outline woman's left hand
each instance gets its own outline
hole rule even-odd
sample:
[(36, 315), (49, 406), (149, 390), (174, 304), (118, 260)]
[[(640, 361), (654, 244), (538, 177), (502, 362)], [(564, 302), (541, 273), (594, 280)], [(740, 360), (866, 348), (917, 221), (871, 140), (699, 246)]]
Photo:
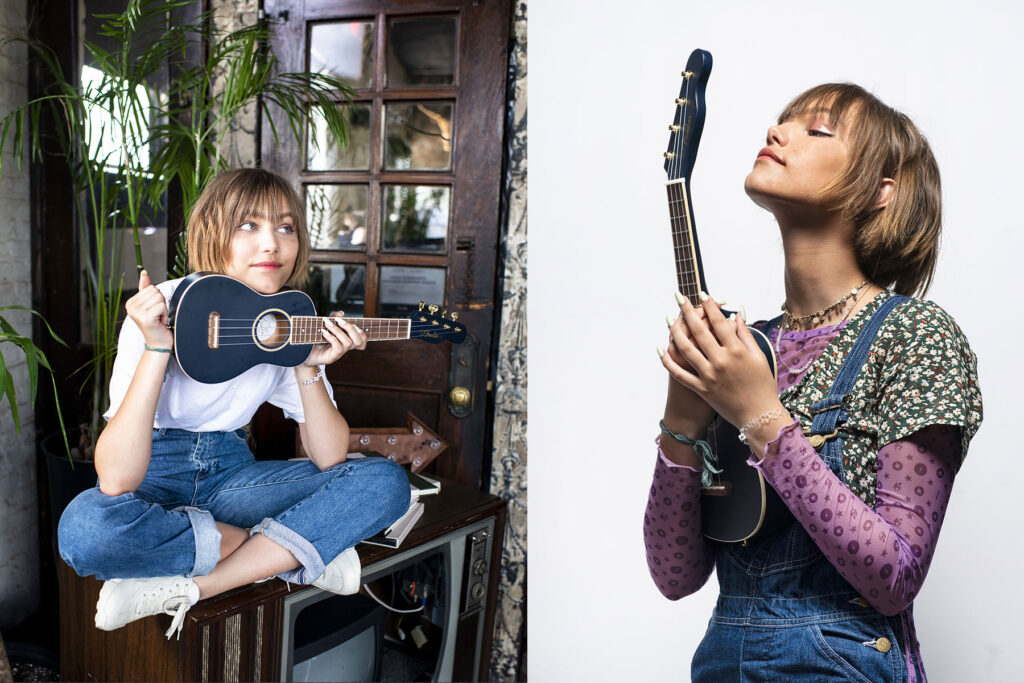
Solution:
[(353, 349), (366, 349), (367, 339), (365, 332), (356, 326), (348, 322), (340, 315), (333, 315), (324, 318), (322, 333), (328, 344), (315, 344), (309, 356), (303, 365), (313, 367), (320, 365), (328, 365), (340, 359), (344, 354)]
[(675, 325), (672, 331), (673, 341), (692, 369), (683, 369), (666, 354), (662, 362), (676, 380), (699, 395), (723, 418), (737, 427), (769, 411), (781, 407), (770, 366), (739, 313), (732, 319), (727, 319), (714, 299), (709, 297), (703, 302), (704, 318), (702, 319), (689, 300), (684, 299), (681, 305), (682, 320), (691, 334), (686, 334)]

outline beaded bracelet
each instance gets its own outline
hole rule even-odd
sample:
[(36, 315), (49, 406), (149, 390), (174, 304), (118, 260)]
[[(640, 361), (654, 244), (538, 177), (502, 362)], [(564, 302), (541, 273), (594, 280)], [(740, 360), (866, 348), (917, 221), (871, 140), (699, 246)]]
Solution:
[(747, 432), (752, 429), (769, 423), (773, 420), (777, 418), (783, 417), (788, 414), (785, 408), (777, 408), (766, 412), (750, 420), (739, 427), (739, 433), (738, 438), (741, 443), (748, 444), (748, 436)]
[(169, 354), (172, 353), (172, 349), (168, 348), (156, 348), (148, 346), (144, 342), (144, 349), (150, 351)]
[(311, 385), (316, 383), (320, 381), (322, 377), (322, 371), (318, 370), (317, 374), (313, 378), (302, 380), (302, 385)]
[(701, 459), (703, 467), (701, 478), (702, 486), (710, 486), (712, 482), (712, 475), (721, 473), (722, 469), (715, 467), (718, 461), (717, 456), (713, 453), (709, 444), (706, 440), (693, 439), (684, 435), (675, 433), (665, 426), (664, 421), (660, 419), (659, 426), (663, 432), (681, 444), (691, 447)]

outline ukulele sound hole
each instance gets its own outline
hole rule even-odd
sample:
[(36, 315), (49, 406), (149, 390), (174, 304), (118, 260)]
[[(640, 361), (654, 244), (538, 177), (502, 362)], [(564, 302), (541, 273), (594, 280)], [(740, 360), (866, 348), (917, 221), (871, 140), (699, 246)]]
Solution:
[(273, 351), (282, 348), (288, 341), (290, 325), (288, 316), (282, 311), (272, 310), (261, 314), (253, 324), (253, 335), (255, 343), (264, 350)]

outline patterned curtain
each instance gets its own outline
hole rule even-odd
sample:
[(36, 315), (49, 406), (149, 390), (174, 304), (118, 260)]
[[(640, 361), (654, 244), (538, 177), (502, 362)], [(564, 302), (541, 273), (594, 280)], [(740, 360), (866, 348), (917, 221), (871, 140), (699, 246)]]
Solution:
[(525, 680), (526, 636), (527, 463), (527, 295), (527, 229), (526, 218), (527, 196), (527, 1), (515, 2), (512, 20), (508, 78), (509, 136), (509, 165), (506, 178), (506, 212), (502, 324), (496, 373), (491, 485), (491, 492), (508, 502), (508, 523), (503, 551), (495, 629), (491, 661), (491, 681)]

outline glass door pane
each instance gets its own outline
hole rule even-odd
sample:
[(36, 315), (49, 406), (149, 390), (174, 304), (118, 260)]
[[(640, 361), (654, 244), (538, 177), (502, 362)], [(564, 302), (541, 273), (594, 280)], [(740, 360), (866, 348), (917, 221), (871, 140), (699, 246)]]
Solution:
[(374, 66), (375, 20), (362, 20), (345, 22), (319, 23), (311, 26), (309, 41), (309, 71), (326, 74), (347, 82), (355, 89), (372, 88), (374, 84)]
[(398, 87), (432, 85), (451, 85), (455, 83), (455, 58), (457, 42), (456, 19), (452, 16), (445, 17), (393, 18), (388, 21), (387, 80), (388, 87)]
[(400, 251), (445, 252), (449, 218), (449, 187), (435, 186), (388, 185), (383, 188), (383, 214), (382, 249)]
[(315, 264), (309, 267), (310, 277), (305, 290), (313, 299), (318, 315), (326, 315), (338, 311), (343, 311), (347, 317), (361, 317), (365, 316), (365, 293), (366, 269), (365, 265)]
[(311, 184), (306, 186), (306, 216), (312, 249), (334, 249), (366, 251), (366, 232), (369, 189), (367, 185), (317, 185)]
[(429, 305), (444, 306), (445, 278), (445, 269), (441, 268), (382, 266), (380, 270), (380, 316), (385, 317), (404, 317), (418, 310), (421, 300)]
[(425, 101), (421, 102), (398, 102), (385, 104), (385, 129), (384, 170), (435, 170), (442, 171), (451, 169), (451, 150), (453, 115), (454, 105), (450, 102)]
[(350, 134), (347, 146), (341, 146), (335, 138), (330, 134), (323, 116), (314, 111), (307, 134), (307, 153), (306, 157), (307, 169), (311, 171), (350, 170), (370, 170), (372, 103), (354, 103), (345, 107), (346, 117), (349, 123)]

